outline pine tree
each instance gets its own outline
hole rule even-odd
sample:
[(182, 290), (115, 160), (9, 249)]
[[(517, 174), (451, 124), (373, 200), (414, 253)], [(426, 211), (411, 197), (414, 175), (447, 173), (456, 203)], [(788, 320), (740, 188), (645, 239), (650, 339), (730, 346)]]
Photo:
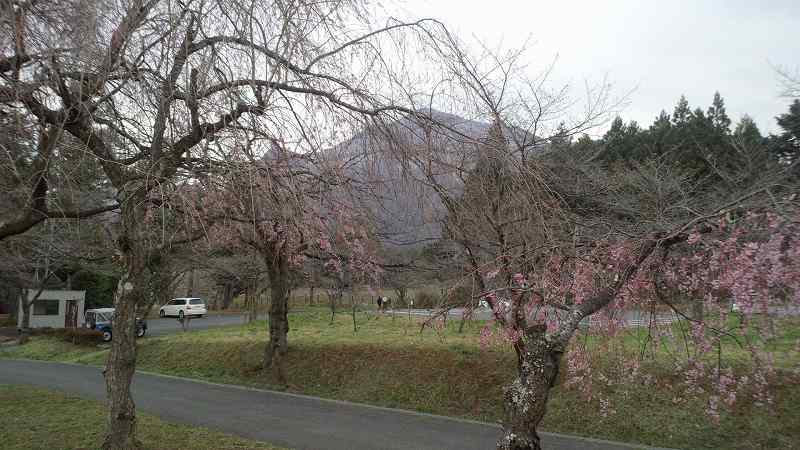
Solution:
[(562, 150), (567, 150), (571, 144), (572, 138), (568, 131), (564, 122), (560, 122), (554, 134), (550, 139), (550, 143), (555, 149)]
[(691, 137), (691, 142), (701, 145), (707, 146), (716, 144), (717, 138), (712, 118), (705, 115), (702, 109), (698, 107), (691, 114), (689, 121), (689, 126)]
[(613, 121), (609, 129), (604, 135), (602, 140), (605, 147), (605, 152), (602, 158), (609, 161), (624, 159), (625, 155), (624, 156), (625, 125), (621, 117), (617, 116)]
[(682, 126), (688, 124), (692, 114), (687, 100), (685, 96), (682, 94), (674, 110), (672, 117), (672, 121), (673, 125), (678, 126)]
[[(711, 174), (724, 158), (720, 158), (726, 151), (726, 136), (715, 129), (711, 115), (707, 117), (702, 108), (695, 108), (692, 112), (685, 97), (681, 96), (672, 116), (672, 129), (670, 158), (676, 165), (694, 172), (699, 179)], [(719, 98), (718, 106), (724, 107)], [(715, 113), (713, 108), (710, 108), (712, 115)]]
[(653, 123), (650, 127), (649, 131), (657, 131), (661, 132), (670, 129), (672, 125), (670, 121), (670, 117), (668, 113), (663, 109), (656, 118)]
[(619, 115), (613, 119), (613, 120), (609, 129), (605, 134), (603, 138), (604, 142), (608, 143), (611, 142), (624, 134), (625, 127), (623, 119)]
[(711, 122), (712, 125), (717, 132), (725, 135), (729, 134), (730, 130), (731, 120), (727, 115), (723, 99), (718, 91), (716, 91), (714, 96), (711, 107), (708, 108), (707, 117)]
[(775, 117), (779, 126), (783, 131), (779, 136), (773, 138), (775, 150), (780, 158), (787, 163), (795, 163), (800, 155), (800, 100), (796, 99), (789, 107), (789, 112)]
[(597, 142), (593, 141), (589, 135), (583, 134), (572, 144), (570, 149), (574, 155), (581, 155), (584, 157), (589, 157), (597, 153), (600, 147)]
[(761, 143), (764, 139), (756, 124), (751, 117), (745, 114), (736, 126), (733, 135), (734, 142), (735, 142), (746, 147), (752, 146)]
[(783, 130), (782, 136), (788, 141), (792, 142), (796, 145), (800, 144), (799, 139), (800, 141), (800, 100), (796, 99), (790, 106), (788, 113), (781, 114), (776, 118), (778, 124)]
[(644, 143), (649, 149), (651, 154), (658, 156), (665, 154), (674, 145), (673, 127), (670, 119), (670, 115), (663, 109), (648, 129), (646, 134), (643, 138)]
[(693, 111), (690, 116), (688, 121), (692, 127), (698, 130), (702, 130), (706, 131), (707, 129), (711, 128), (712, 124), (711, 118), (706, 116), (702, 109), (698, 107)]
[(641, 130), (638, 124), (634, 120), (626, 125), (620, 117), (616, 117), (603, 138), (603, 143), (606, 149), (603, 159), (609, 161), (631, 159), (640, 159), (644, 158), (646, 154), (640, 144)]

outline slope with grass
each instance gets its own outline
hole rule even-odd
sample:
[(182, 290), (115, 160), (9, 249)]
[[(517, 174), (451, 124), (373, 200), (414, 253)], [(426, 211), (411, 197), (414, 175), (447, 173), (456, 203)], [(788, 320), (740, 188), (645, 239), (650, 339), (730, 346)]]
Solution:
[[(137, 367), (144, 370), (221, 382), (287, 390), (311, 395), (488, 421), (498, 421), (502, 415), (502, 388), (514, 375), (514, 355), (504, 346), (481, 349), (478, 344), (479, 323), (468, 323), (463, 334), (457, 333), (458, 323), (451, 323), (439, 333), (428, 330), (421, 332), (416, 318), (381, 316), (361, 313), (357, 315), (358, 332), (353, 331), (352, 316), (338, 313), (332, 324), (323, 310), (308, 310), (291, 315), (290, 351), (287, 363), (288, 387), (278, 386), (260, 370), (260, 362), (267, 331), (263, 322), (243, 326), (186, 333), (157, 339), (149, 338), (140, 342)], [(756, 407), (744, 398), (732, 412), (723, 413), (719, 426), (704, 417), (705, 404), (699, 400), (676, 395), (673, 388), (680, 382), (681, 374), (675, 374), (671, 366), (654, 365), (648, 368), (656, 380), (648, 383), (623, 379), (606, 390), (604, 400), (609, 403), (605, 409), (599, 406), (599, 397), (590, 400), (563, 385), (555, 390), (544, 424), (544, 430), (622, 441), (677, 448), (789, 448), (800, 439), (800, 382), (790, 369), (782, 371), (782, 385), (775, 394), (776, 401), (771, 409)], [(82, 349), (50, 340), (36, 339), (30, 344), (6, 352), (5, 356), (102, 364), (106, 353), (95, 348)], [(779, 365), (787, 369), (798, 366), (797, 354), (793, 350), (799, 323), (770, 345), (779, 350)], [(638, 351), (642, 339), (633, 332), (611, 343), (615, 351)], [(597, 346), (588, 338), (581, 344)]]

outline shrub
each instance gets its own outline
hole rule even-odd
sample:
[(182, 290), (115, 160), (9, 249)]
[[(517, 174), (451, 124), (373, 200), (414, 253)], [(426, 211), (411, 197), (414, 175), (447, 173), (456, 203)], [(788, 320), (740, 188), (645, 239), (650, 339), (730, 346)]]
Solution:
[(77, 345), (96, 345), (102, 342), (102, 332), (96, 330), (85, 328), (66, 328), (64, 329), (48, 329), (43, 334), (57, 337), (64, 341)]
[(440, 296), (428, 290), (422, 290), (417, 292), (414, 299), (414, 308), (423, 308), (428, 309), (437, 307), (440, 303)]
[(32, 336), (53, 336), (57, 335), (60, 329), (55, 329), (51, 327), (38, 327), (36, 328), (30, 328), (28, 333)]

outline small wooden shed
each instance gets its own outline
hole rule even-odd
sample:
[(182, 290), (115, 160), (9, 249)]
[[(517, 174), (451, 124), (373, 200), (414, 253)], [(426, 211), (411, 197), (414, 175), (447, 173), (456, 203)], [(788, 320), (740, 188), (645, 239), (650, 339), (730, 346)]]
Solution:
[[(30, 328), (46, 327), (59, 328), (69, 328), (82, 327), (84, 323), (85, 291), (67, 290), (43, 290), (38, 299), (30, 305)], [(37, 291), (33, 289), (27, 289), (22, 296), (28, 300), (23, 303), (24, 299), (20, 298), (18, 310), (18, 326), (22, 327), (22, 320), (24, 304), (29, 303), (35, 296)]]

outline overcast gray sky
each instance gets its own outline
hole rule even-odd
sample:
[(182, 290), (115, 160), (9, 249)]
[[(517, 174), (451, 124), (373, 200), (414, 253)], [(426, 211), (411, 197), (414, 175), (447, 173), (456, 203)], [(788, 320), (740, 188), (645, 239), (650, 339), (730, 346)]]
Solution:
[(626, 0), (587, 1), (567, 0), (546, 1), (502, 0), (479, 1), (460, 0), (401, 0), (404, 9), (412, 16), (439, 18), (466, 39), (473, 36), (490, 43), (503, 42), (505, 47), (518, 47), (528, 40), (533, 43), (526, 57), (533, 67), (542, 67), (558, 54), (555, 76), (560, 81), (581, 85), (585, 79), (598, 80), (607, 74), (619, 94), (632, 89), (629, 106), (621, 114), (626, 120), (635, 119), (642, 125), (649, 125), (662, 108), (671, 112), (680, 95), (684, 93), (692, 107), (708, 108), (716, 89), (723, 95), (729, 114), (735, 123), (745, 113), (753, 117), (763, 133), (776, 130), (774, 116), (788, 109), (789, 99), (779, 97), (779, 84), (772, 65), (782, 66), (795, 70), (800, 66), (800, 0), (747, 1), (743, 0), (676, 0), (660, 1)]

